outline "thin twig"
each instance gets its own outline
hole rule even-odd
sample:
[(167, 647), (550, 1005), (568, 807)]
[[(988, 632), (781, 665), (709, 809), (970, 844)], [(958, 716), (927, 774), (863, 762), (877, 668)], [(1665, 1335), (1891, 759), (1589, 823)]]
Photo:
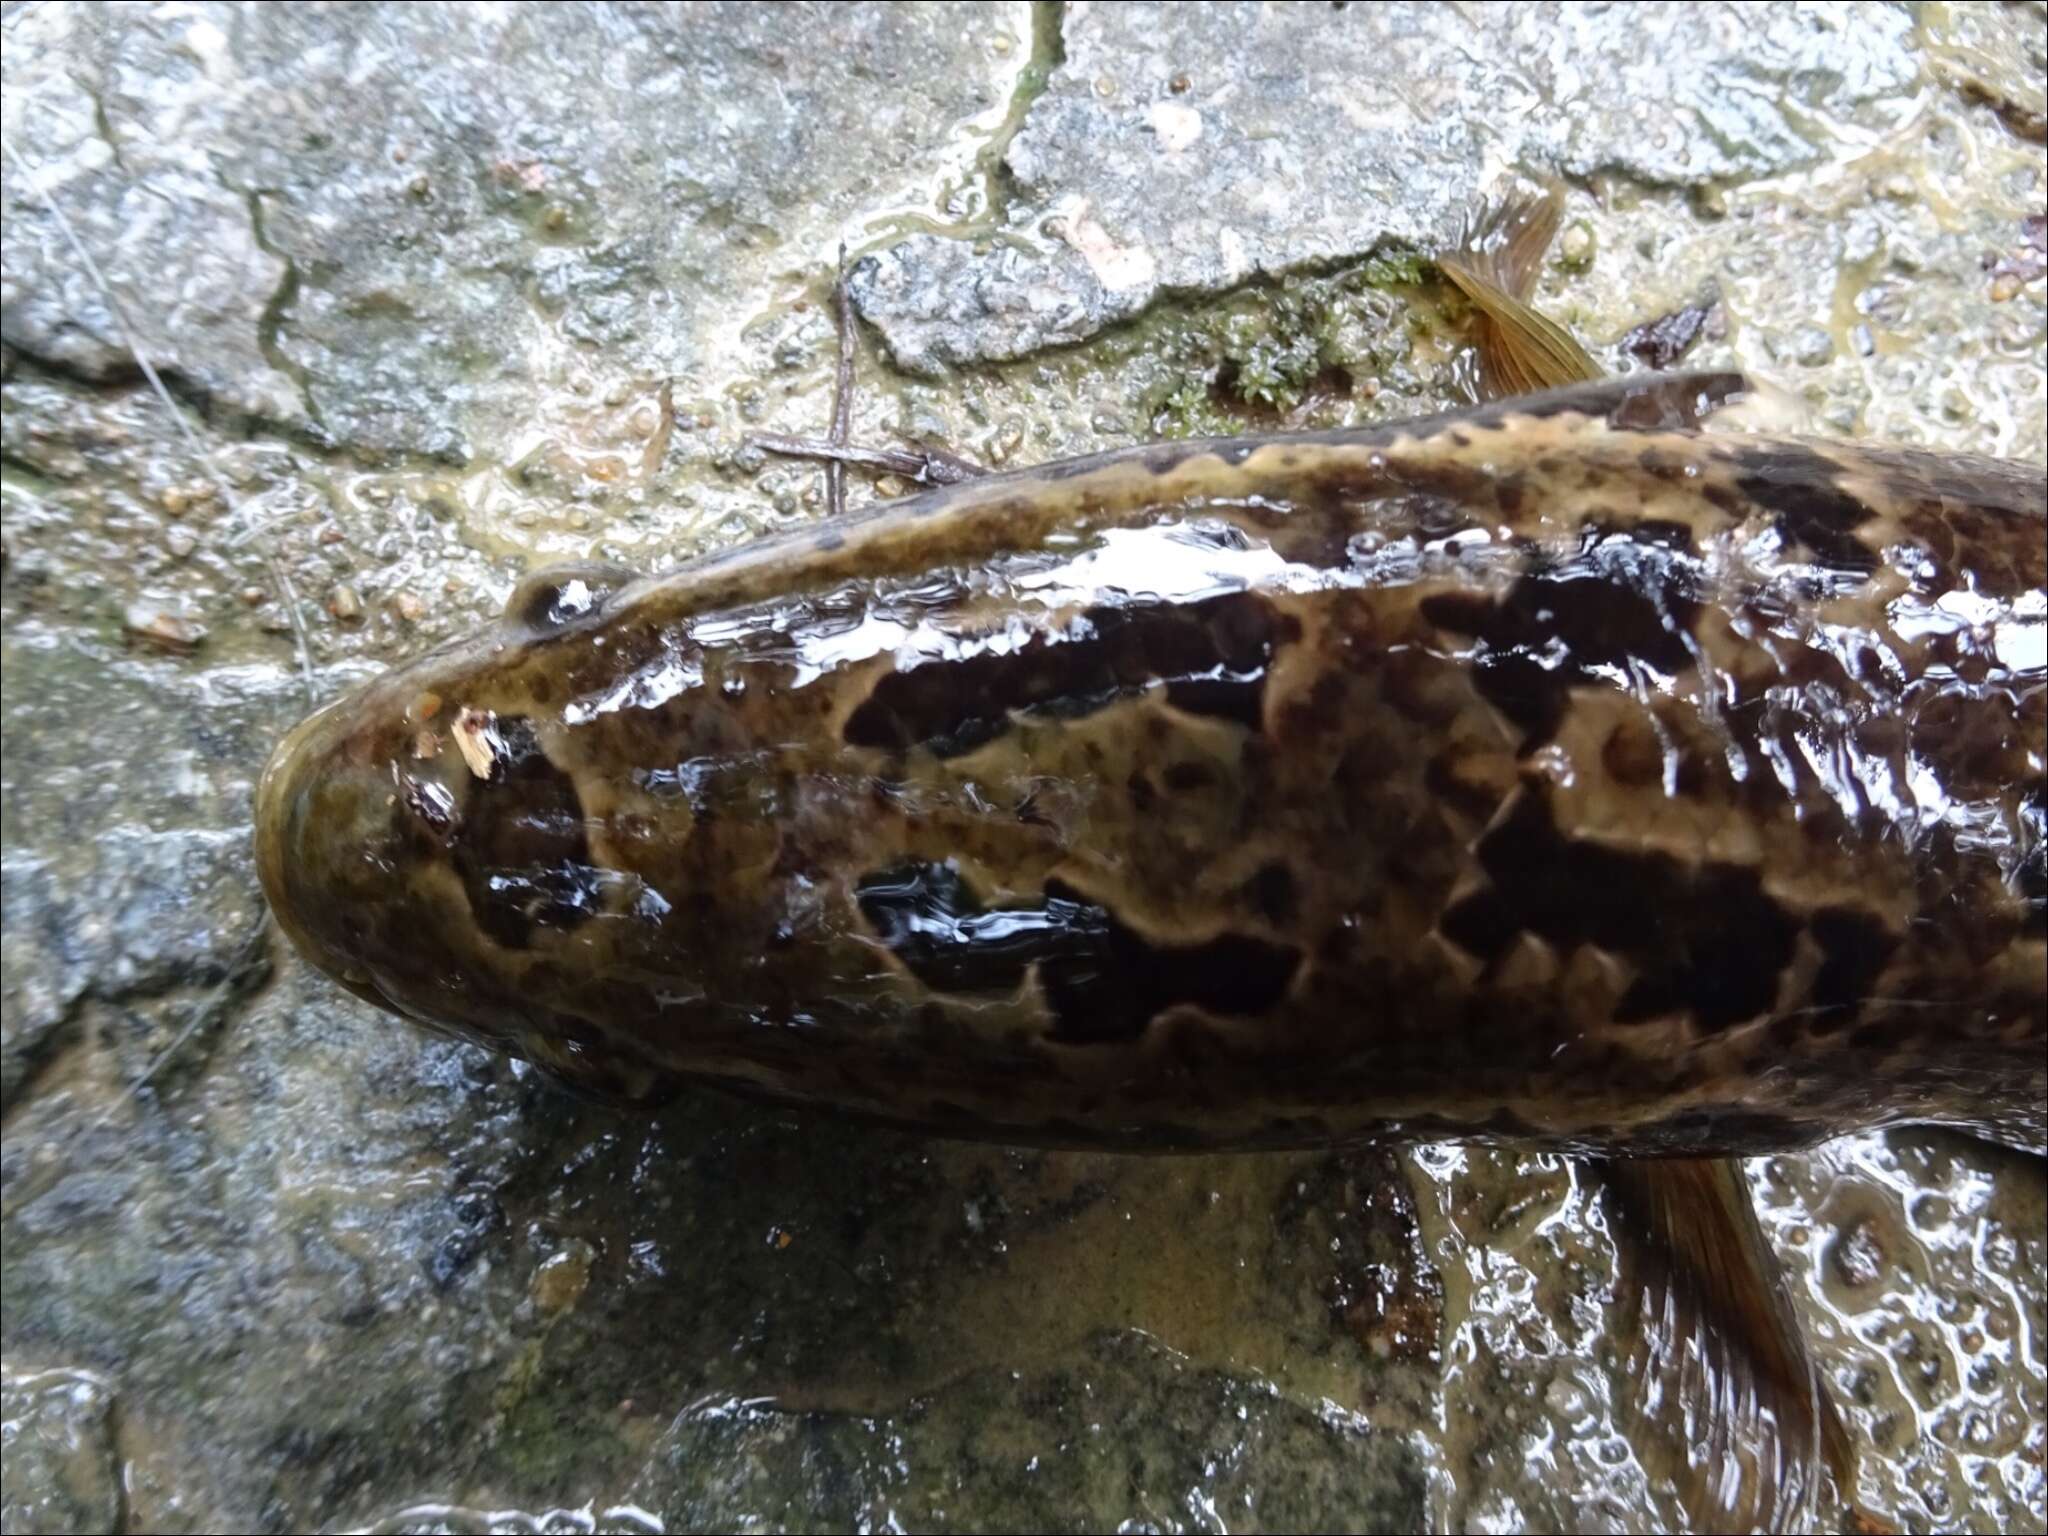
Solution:
[[(838, 348), (832, 420), (829, 441), (834, 447), (844, 447), (849, 440), (854, 363), (854, 337), (853, 318), (846, 278), (846, 251), (843, 240), (839, 246), (834, 288), (834, 306)], [(845, 471), (843, 461), (827, 459), (825, 468), (828, 517), (841, 517), (845, 510)]]
[(924, 485), (949, 485), (980, 477), (987, 472), (979, 466), (939, 450), (923, 448), (897, 450), (837, 445), (823, 440), (758, 433), (747, 439), (752, 446), (780, 456), (822, 461), (830, 465), (853, 465), (883, 473), (898, 475)]

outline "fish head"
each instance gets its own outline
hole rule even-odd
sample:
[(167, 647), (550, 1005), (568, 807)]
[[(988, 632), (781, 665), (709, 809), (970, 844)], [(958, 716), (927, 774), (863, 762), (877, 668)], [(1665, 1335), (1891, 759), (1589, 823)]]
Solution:
[(559, 765), (561, 679), (603, 655), (602, 590), (581, 567), (528, 579), (495, 625), (383, 675), (315, 713), (283, 738), (261, 776), (254, 803), (258, 876), (281, 930), (310, 963), (356, 996), (408, 1019), (539, 1063), (571, 1086), (631, 1097), (609, 1053), (583, 1050), (589, 1028), (539, 999), (559, 992), (537, 983), (585, 923), (619, 905), (620, 878), (590, 853), (590, 820), (574, 774)]

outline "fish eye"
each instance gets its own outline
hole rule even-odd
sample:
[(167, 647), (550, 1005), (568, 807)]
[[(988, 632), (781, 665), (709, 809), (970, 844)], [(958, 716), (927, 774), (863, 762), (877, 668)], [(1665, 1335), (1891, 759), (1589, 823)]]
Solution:
[(536, 634), (550, 634), (598, 613), (615, 593), (638, 577), (630, 568), (606, 562), (572, 562), (550, 566), (530, 574), (517, 585), (505, 609), (507, 619)]

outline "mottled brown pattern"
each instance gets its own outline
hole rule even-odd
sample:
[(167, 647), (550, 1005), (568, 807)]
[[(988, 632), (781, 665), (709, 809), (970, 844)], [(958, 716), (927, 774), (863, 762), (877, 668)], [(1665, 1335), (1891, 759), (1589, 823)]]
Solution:
[(1683, 527), (1646, 518), (1622, 532), (1594, 524), (1581, 531), (1578, 548), (1562, 560), (1540, 545), (1531, 551), (1528, 571), (1497, 601), (1469, 592), (1439, 594), (1423, 601), (1422, 615), (1440, 628), (1471, 636), (1482, 643), (1472, 659), (1480, 691), (1506, 716), (1525, 731), (1524, 752), (1550, 739), (1569, 706), (1570, 693), (1603, 672), (1645, 668), (1670, 677), (1683, 671), (1692, 659), (1687, 640), (1696, 621), (1698, 575), (1685, 552), (1691, 538)]
[(299, 728), (265, 774), (257, 819), (263, 880), (285, 928), (313, 960), (371, 1002), (522, 1054), (585, 1090), (646, 1099), (691, 1076), (766, 1098), (999, 1140), (1136, 1147), (1260, 1146), (1460, 1135), (1638, 1152), (1758, 1151), (1895, 1120), (1942, 1119), (2038, 1142), (2048, 1088), (2048, 740), (2040, 477), (2019, 467), (1701, 430), (1744, 386), (1735, 374), (1617, 380), (1375, 431), (1150, 447), (952, 486), (649, 580), (536, 578), (484, 635), (390, 674)]

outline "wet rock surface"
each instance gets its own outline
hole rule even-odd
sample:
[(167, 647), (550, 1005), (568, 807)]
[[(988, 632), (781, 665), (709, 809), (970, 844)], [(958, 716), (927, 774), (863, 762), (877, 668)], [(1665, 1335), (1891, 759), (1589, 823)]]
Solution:
[[(2039, 9), (1693, 8), (1643, 29), (1613, 11), (1058, 7), (369, 8), (92, 7), (7, 6), (4, 191), (0, 563), (0, 964), (0, 1347), (6, 1355), (6, 1527), (519, 1529), (849, 1525), (1634, 1528), (1679, 1518), (1613, 1422), (1609, 1247), (1590, 1181), (1560, 1162), (1496, 1151), (1133, 1162), (929, 1143), (692, 1095), (652, 1121), (570, 1105), (510, 1064), (409, 1032), (338, 993), (256, 932), (248, 799), (270, 743), (307, 708), (290, 588), (317, 699), (477, 622), (532, 564), (569, 555), (661, 565), (816, 515), (819, 476), (748, 451), (749, 431), (822, 429), (833, 348), (822, 279), (845, 237), (870, 332), (854, 436), (927, 438), (994, 462), (1028, 462), (1168, 433), (1394, 418), (1459, 399), (1461, 315), (1415, 255), (1445, 235), (1495, 168), (1565, 176), (1573, 244), (1545, 269), (1537, 300), (1620, 368), (1635, 328), (1717, 294), (1687, 363), (1757, 367), (1808, 401), (1816, 428), (2042, 460), (2044, 282), (2024, 264), (2043, 189), (2040, 145), (2013, 126), (2028, 89)], [(2038, 1526), (2044, 1517), (2044, 1224), (2037, 1167), (1952, 1138), (1898, 1132), (1752, 1165), (1760, 1205), (1865, 1463), (1862, 1504), (1909, 1529)], [(44, 196), (73, 218), (207, 448), (198, 460), (146, 389)], [(164, 646), (134, 614), (173, 615), (190, 642)]]
[[(1154, 1342), (1127, 1333), (1094, 1339), (1067, 1362), (1027, 1373), (988, 1369), (949, 1385), (930, 1402), (888, 1419), (788, 1414), (733, 1400), (701, 1405), (687, 1414), (641, 1476), (633, 1501), (696, 1528), (715, 1529), (750, 1515), (784, 1528), (998, 1528), (1020, 1523), (1040, 1530), (1088, 1529), (1107, 1508), (1124, 1509), (1127, 1519), (1158, 1529), (1246, 1524), (1267, 1528), (1413, 1529), (1424, 1521), (1424, 1487), (1419, 1461), (1397, 1438), (1374, 1433), (1360, 1416), (1289, 1400), (1268, 1384), (1198, 1368)], [(977, 1474), (963, 1484), (956, 1471), (965, 1466)]]
[(122, 1522), (122, 1498), (112, 1424), (113, 1401), (105, 1383), (89, 1373), (62, 1369), (26, 1372), (0, 1369), (0, 1449), (8, 1469), (4, 1492), (0, 1492), (0, 1522), (9, 1531), (84, 1533), (117, 1529)]
[[(683, 26), (659, 7), (385, 8), (361, 28), (314, 8), (114, 14), (64, 5), (22, 20), (16, 55), (21, 135), (117, 290), (140, 282), (170, 302), (137, 306), (132, 316), (145, 351), (218, 406), (353, 448), (466, 460), (475, 431), (512, 431), (536, 379), (536, 349), (630, 345), (642, 370), (671, 376), (703, 360), (706, 307), (691, 300), (725, 288), (795, 225), (826, 229), (919, 172), (997, 88), (975, 45), (989, 25), (962, 6), (817, 6), (784, 11), (723, 7)], [(8, 344), (95, 380), (125, 377), (134, 369), (118, 327), (49, 215), (25, 198), (8, 233)]]
[(1424, 3), (1343, 7), (1076, 5), (1062, 30), (1060, 59), (1001, 160), (1011, 194), (999, 229), (976, 241), (945, 234), (913, 236), (861, 268), (853, 292), (901, 366), (919, 372), (1010, 358), (1084, 339), (1147, 308), (1162, 292), (1203, 293), (1390, 245), (1428, 251), (1455, 241), (1475, 187), (1501, 164), (1547, 166), (1578, 179), (1617, 174), (1646, 185), (1696, 187), (1778, 173), (1822, 157), (1801, 115), (1809, 110), (1860, 120), (1866, 107), (1910, 93), (1919, 73), (1905, 13), (1870, 9), (1853, 21), (1827, 8), (1491, 6), (1468, 12)]

